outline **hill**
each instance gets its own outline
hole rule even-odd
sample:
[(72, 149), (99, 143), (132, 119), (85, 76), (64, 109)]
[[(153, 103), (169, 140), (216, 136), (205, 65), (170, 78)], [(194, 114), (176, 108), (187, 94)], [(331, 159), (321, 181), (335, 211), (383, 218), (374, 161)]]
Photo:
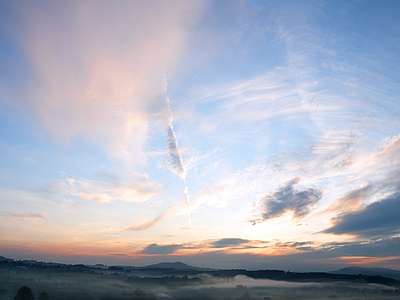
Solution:
[(358, 267), (347, 267), (338, 270), (329, 272), (329, 273), (336, 274), (357, 275), (359, 274), (371, 276), (379, 276), (391, 278), (400, 279), (400, 271), (390, 269), (386, 268), (380, 268), (376, 267), (372, 268)]
[(191, 266), (181, 262), (161, 262), (163, 263), (159, 263), (151, 265), (149, 265), (142, 268), (149, 269), (166, 269), (185, 270), (198, 270), (205, 269), (199, 267)]

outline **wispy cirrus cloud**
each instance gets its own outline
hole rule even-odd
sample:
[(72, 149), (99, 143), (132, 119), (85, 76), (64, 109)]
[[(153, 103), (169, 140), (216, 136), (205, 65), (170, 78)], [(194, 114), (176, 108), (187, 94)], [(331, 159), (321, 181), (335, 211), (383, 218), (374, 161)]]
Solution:
[[(264, 199), (260, 196), (267, 189), (273, 190), (277, 183), (284, 187), (296, 177), (301, 176), (303, 184), (310, 185), (321, 183), (325, 190), (330, 191), (321, 201), (313, 202), (313, 206), (319, 202), (316, 216), (322, 213), (335, 214), (345, 212), (355, 211), (367, 205), (374, 197), (378, 199), (397, 188), (398, 182), (399, 167), (396, 161), (397, 137), (386, 139), (378, 151), (367, 151), (361, 146), (368, 141), (366, 136), (350, 132), (336, 131), (327, 132), (313, 145), (276, 154), (253, 162), (221, 181), (198, 192), (193, 205), (194, 209), (204, 204), (220, 206), (227, 206), (239, 198)], [(274, 211), (287, 212), (285, 202), (289, 207), (289, 202), (283, 201), (272, 201), (272, 199), (266, 199), (271, 201), (271, 207), (257, 206), (260, 219), (262, 211), (271, 219)], [(314, 196), (311, 189), (309, 196), (314, 199), (322, 199), (323, 195), (320, 189)], [(299, 191), (295, 191), (289, 198), (294, 199)], [(308, 206), (303, 206), (304, 211), (309, 210)], [(293, 207), (294, 218), (296, 213)], [(279, 195), (277, 190), (275, 197)], [(270, 215), (265, 211), (271, 211)], [(302, 210), (300, 205), (297, 209)], [(263, 200), (259, 200), (259, 205)], [(293, 201), (292, 205), (296, 206)]]
[(168, 214), (166, 210), (159, 215), (157, 217), (144, 220), (138, 222), (133, 225), (124, 228), (121, 230), (128, 231), (137, 231), (146, 229), (152, 227), (156, 225), (165, 218), (166, 218)]
[(8, 217), (25, 219), (43, 219), (47, 217), (46, 215), (39, 213), (33, 213), (15, 212), (9, 212), (5, 215), (3, 216)]
[(92, 180), (81, 178), (66, 178), (67, 185), (65, 187), (67, 192), (73, 195), (78, 196), (88, 201), (95, 201), (101, 203), (109, 203), (115, 201), (136, 202), (141, 203), (155, 197), (161, 193), (162, 186), (148, 180), (146, 175), (145, 178), (141, 178), (130, 183), (124, 183), (117, 180), (108, 181), (96, 180)]
[(373, 160), (378, 161), (382, 163), (389, 163), (399, 165), (400, 163), (398, 157), (399, 159), (400, 151), (400, 133), (399, 135), (391, 137), (387, 137), (380, 143), (381, 149), (375, 153), (372, 157)]
[[(207, 116), (204, 116), (203, 121), (198, 125), (201, 131), (209, 134), (218, 128), (221, 131), (225, 132), (229, 126), (235, 126), (238, 122), (243, 125), (254, 124), (261, 124), (269, 120), (279, 121), (283, 121), (283, 126), (287, 127), (292, 124), (300, 123), (302, 128), (306, 128), (313, 125), (310, 121), (310, 114), (317, 114), (336, 115), (343, 107), (334, 103), (326, 103), (319, 101), (318, 105), (303, 105), (301, 96), (297, 87), (293, 84), (293, 80), (288, 69), (284, 67), (279, 67), (269, 72), (265, 75), (258, 76), (254, 78), (243, 80), (227, 84), (222, 84), (215, 88), (214, 87), (198, 92), (192, 96), (198, 99), (196, 103), (200, 108), (203, 105), (208, 107), (210, 102), (214, 103), (213, 108)], [(316, 84), (311, 82), (310, 86)]]
[(322, 139), (313, 147), (312, 154), (317, 154), (319, 158), (316, 163), (315, 167), (320, 167), (326, 164), (331, 164), (331, 167), (342, 168), (349, 165), (353, 162), (351, 155), (354, 151), (355, 143), (359, 138), (357, 134), (350, 132), (350, 135), (341, 136), (338, 134), (334, 137), (328, 135)]
[(175, 216), (176, 216), (188, 213), (188, 210), (187, 205), (185, 201), (182, 201), (163, 210), (157, 217), (145, 219), (137, 222), (135, 224), (125, 227), (121, 227), (117, 229), (112, 229), (110, 230), (125, 231), (137, 231), (146, 229), (154, 226), (158, 224), (163, 220), (170, 217)]

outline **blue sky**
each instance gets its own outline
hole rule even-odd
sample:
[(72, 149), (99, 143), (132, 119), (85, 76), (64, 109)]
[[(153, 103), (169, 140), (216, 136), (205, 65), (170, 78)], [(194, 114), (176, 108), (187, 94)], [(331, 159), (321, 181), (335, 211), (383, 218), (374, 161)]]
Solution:
[(399, 107), (400, 24), (397, 1), (216, 1), (17, 1), (0, 3), (0, 164), (0, 254), (15, 259), (32, 259), (77, 263), (97, 263), (143, 265), (163, 261), (181, 261), (202, 266), (256, 268), (274, 266), (274, 261), (293, 260), (313, 270), (324, 270), (341, 265), (355, 264), (400, 269), (398, 221), (400, 156)]

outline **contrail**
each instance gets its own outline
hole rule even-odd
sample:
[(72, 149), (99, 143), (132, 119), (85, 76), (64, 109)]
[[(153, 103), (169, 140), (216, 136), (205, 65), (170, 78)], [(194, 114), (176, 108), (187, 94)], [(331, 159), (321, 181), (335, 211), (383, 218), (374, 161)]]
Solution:
[[(176, 173), (181, 179), (186, 180), (186, 169), (182, 159), (181, 153), (178, 146), (178, 142), (175, 134), (173, 130), (172, 122), (168, 120), (166, 127), (166, 134), (168, 154), (172, 165), (174, 173)], [(191, 227), (191, 221), (190, 210), (191, 208), (189, 200), (188, 188), (187, 185), (183, 191), (184, 199), (185, 197), (185, 202), (188, 208), (188, 215), (189, 227)], [(171, 114), (171, 120), (172, 118), (172, 112)], [(168, 101), (167, 103), (169, 108)]]
[(170, 106), (169, 101), (167, 94), (167, 79), (164, 73), (164, 96), (167, 116), (166, 114), (166, 144), (171, 165), (174, 173), (180, 177), (181, 179), (185, 180), (186, 176), (186, 169), (182, 159), (182, 155), (178, 146), (178, 142), (172, 125), (173, 117)]
[(175, 134), (173, 130), (172, 122), (171, 121), (167, 121), (166, 128), (166, 135), (168, 154), (171, 163), (173, 168), (174, 173), (176, 173), (181, 179), (185, 179), (186, 177), (186, 169), (182, 159), (181, 153), (178, 146), (178, 142)]
[(183, 191), (184, 196), (185, 198), (185, 202), (188, 207), (188, 215), (189, 227), (191, 227), (191, 216), (190, 214), (191, 208), (189, 200), (188, 188), (187, 185)]
[[(168, 98), (166, 94), (167, 88), (166, 75), (165, 78), (165, 88), (164, 92), (165, 102), (168, 114), (166, 122), (166, 144), (171, 165), (172, 165), (172, 171), (176, 174), (182, 179), (185, 180), (186, 178), (186, 170), (178, 144), (178, 142), (172, 125), (173, 117), (170, 106)], [(191, 208), (189, 200), (188, 188), (187, 185), (183, 191), (184, 199), (185, 197), (185, 202), (188, 208), (188, 215), (189, 227), (191, 227), (191, 219), (190, 212)]]

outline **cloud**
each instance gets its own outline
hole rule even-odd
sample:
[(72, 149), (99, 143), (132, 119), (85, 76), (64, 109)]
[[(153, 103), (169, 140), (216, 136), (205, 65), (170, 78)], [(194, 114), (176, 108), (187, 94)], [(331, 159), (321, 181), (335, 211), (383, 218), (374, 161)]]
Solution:
[(44, 129), (57, 141), (62, 144), (68, 144), (77, 138), (84, 138), (104, 145), (110, 157), (121, 160), (129, 166), (146, 162), (145, 149), (150, 123), (166, 121), (170, 117), (165, 105), (165, 85), (164, 74), (179, 58), (182, 53), (186, 34), (201, 12), (202, 3), (172, 2), (159, 2), (155, 3), (132, 1), (113, 2), (79, 1), (58, 2), (43, 0), (36, 4), (15, 2), (9, 5), (9, 11), (18, 26), (12, 28), (16, 51), (25, 55), (19, 59), (32, 77), (25, 76), (24, 89), (17, 89), (14, 84), (10, 87), (4, 84), (0, 85), (13, 100), (8, 104), (21, 110), (36, 119), (39, 127)]
[[(207, 107), (207, 115), (203, 116), (201, 121), (198, 125), (201, 133), (205, 133), (209, 136), (218, 133), (214, 138), (242, 141), (241, 136), (226, 134), (226, 130), (228, 131), (233, 128), (239, 123), (243, 126), (247, 124), (257, 124), (257, 128), (264, 121), (271, 119), (278, 121), (285, 119), (287, 125), (298, 120), (304, 121), (311, 110), (317, 110), (301, 104), (301, 99), (286, 68), (277, 68), (264, 75), (227, 84), (220, 84), (215, 88), (211, 88), (198, 95), (193, 95), (194, 98), (198, 98), (199, 105), (203, 105)], [(321, 105), (318, 108), (319, 111), (328, 111), (337, 110), (337, 107)], [(251, 136), (257, 136), (262, 137), (261, 132), (251, 132)], [(270, 127), (264, 124), (264, 129), (269, 129)], [(252, 126), (250, 130), (254, 130), (254, 126)], [(209, 102), (214, 103), (211, 107)], [(247, 138), (250, 133), (246, 132)], [(241, 131), (245, 129), (242, 126)]]
[[(368, 158), (362, 157), (352, 158), (352, 155), (357, 156), (357, 145), (355, 142), (359, 136), (348, 132), (348, 130), (338, 131), (327, 132), (312, 145), (293, 149), (258, 159), (251, 162), (242, 169), (221, 180), (206, 186), (196, 194), (196, 200), (192, 202), (192, 206), (196, 207), (204, 203), (210, 205), (223, 206), (227, 206), (233, 202), (233, 200), (241, 198), (256, 198), (265, 193), (265, 189), (274, 190), (277, 185), (286, 185), (293, 177), (301, 176), (303, 185), (308, 185), (322, 180), (336, 191), (345, 192), (346, 188), (338, 185), (342, 184), (347, 179), (342, 176), (349, 176), (360, 173), (361, 168), (366, 165), (361, 163), (363, 159), (367, 160)], [(365, 180), (361, 183), (365, 185)], [(343, 197), (342, 193), (339, 197)]]
[(127, 257), (132, 257), (126, 254), (113, 253), (108, 255), (116, 256)]
[(243, 244), (249, 243), (249, 240), (238, 238), (225, 238), (218, 240), (211, 243), (213, 246), (213, 248), (222, 248), (226, 247), (235, 246)]
[[(299, 252), (286, 256), (299, 261), (308, 261), (312, 264), (316, 263), (321, 264), (327, 263), (350, 264), (357, 262), (361, 262), (365, 265), (386, 267), (396, 269), (398, 269), (400, 264), (400, 237), (384, 237), (386, 238), (370, 239), (364, 239), (352, 242), (342, 242), (320, 243), (316, 242), (313, 246), (311, 251)], [(335, 266), (333, 264), (331, 267), (324, 270), (327, 271), (334, 270)]]
[(180, 214), (186, 213), (186, 204), (185, 204), (181, 202), (171, 206), (166, 209), (156, 217), (144, 220), (127, 227), (123, 227), (119, 229), (127, 231), (134, 231), (143, 230), (149, 228), (158, 224), (162, 220), (171, 216), (182, 215)]
[(153, 218), (141, 221), (135, 224), (125, 228), (122, 230), (129, 231), (137, 231), (146, 229), (152, 227), (156, 225), (167, 216), (167, 211), (165, 211), (155, 218)]
[(174, 134), (172, 123), (168, 123), (166, 127), (167, 148), (169, 157), (173, 172), (177, 175), (182, 179), (186, 179), (186, 169), (182, 159), (182, 156), (180, 150), (178, 146), (178, 142), (175, 133)]
[(184, 199), (185, 199), (185, 203), (187, 207), (188, 213), (188, 217), (189, 227), (191, 227), (192, 226), (191, 221), (191, 206), (188, 192), (188, 188), (187, 185), (183, 191)]
[(320, 200), (323, 194), (321, 190), (314, 188), (315, 189), (310, 188), (302, 191), (293, 188), (298, 185), (300, 178), (295, 178), (288, 182), (284, 187), (280, 188), (275, 192), (266, 195), (259, 200), (257, 206), (257, 210), (259, 211), (259, 215), (256, 219), (249, 221), (255, 224), (271, 219), (280, 217), (286, 213), (291, 212), (293, 215), (292, 220), (299, 220), (305, 217), (309, 212), (314, 204)]
[(147, 175), (137, 180), (135, 180), (131, 183), (127, 183), (119, 182), (119, 180), (104, 181), (98, 180), (92, 180), (81, 178), (67, 178), (66, 181), (68, 184), (65, 188), (73, 195), (78, 196), (88, 201), (95, 201), (101, 203), (109, 203), (118, 200), (128, 202), (144, 202), (159, 195), (161, 191), (161, 186), (154, 183), (148, 180)]
[[(333, 167), (341, 168), (345, 167), (349, 165), (354, 162), (351, 155), (347, 157), (343, 158), (341, 156), (350, 152), (355, 143), (359, 138), (357, 134), (352, 133), (348, 136), (337, 136), (336, 138), (332, 138), (332, 136), (328, 136), (325, 140), (321, 140), (319, 144), (315, 145), (313, 148), (313, 154), (317, 154), (323, 157), (319, 159), (315, 167), (320, 167), (325, 164), (333, 161)], [(341, 159), (337, 160), (338, 157), (341, 157)]]
[(388, 236), (400, 233), (400, 220), (398, 213), (400, 210), (400, 193), (397, 193), (392, 196), (378, 202), (375, 202), (369, 205), (364, 209), (357, 212), (347, 213), (332, 219), (334, 225), (330, 228), (323, 231), (325, 233), (332, 233), (338, 235), (347, 234), (365, 237)]
[(400, 153), (400, 134), (392, 138), (388, 137), (383, 140), (380, 145), (381, 145), (381, 151), (377, 152), (372, 158), (375, 160), (377, 160), (381, 163), (385, 163), (398, 164), (400, 163), (399, 159)]
[(196, 204), (197, 206), (203, 203), (207, 203), (209, 205), (215, 205), (221, 207), (227, 206), (229, 202), (237, 195), (235, 187), (237, 188), (240, 183), (238, 185), (234, 185), (234, 180), (229, 180), (230, 178), (224, 181), (228, 181), (202, 190), (197, 194), (196, 200), (197, 198)]
[(379, 257), (394, 256), (398, 256), (400, 252), (400, 237), (391, 237), (387, 238), (382, 238), (365, 241), (356, 242), (350, 243), (333, 243), (325, 245), (321, 250), (323, 252), (328, 252), (329, 255), (334, 256), (360, 256)]
[(360, 208), (363, 203), (370, 195), (372, 191), (372, 186), (373, 185), (369, 184), (361, 188), (352, 190), (348, 194), (341, 198), (331, 205), (328, 209), (328, 211), (332, 212), (339, 211), (345, 212), (354, 211)]
[[(314, 243), (314, 241), (295, 242), (291, 242), (293, 241), (289, 242), (280, 242), (272, 243), (268, 245), (269, 248), (284, 249), (296, 248), (298, 250), (302, 250), (310, 248), (313, 248), (309, 245), (313, 245)], [(303, 247), (306, 246), (308, 247)]]
[(17, 218), (28, 219), (42, 219), (46, 218), (46, 216), (42, 214), (38, 213), (30, 213), (14, 212), (10, 212), (6, 215), (4, 216), (9, 217)]
[(169, 100), (166, 94), (167, 88), (166, 75), (165, 77), (165, 83), (164, 94), (165, 104), (167, 112), (166, 131), (166, 138), (167, 150), (170, 162), (172, 168), (172, 172), (179, 176), (182, 180), (186, 178), (186, 168), (183, 162), (182, 155), (180, 150), (178, 146), (178, 143), (175, 132), (174, 132), (172, 123), (173, 119), (173, 115), (170, 107)]
[(155, 242), (154, 244), (150, 244), (141, 251), (137, 253), (142, 254), (153, 254), (157, 255), (161, 254), (162, 255), (171, 254), (178, 250), (182, 248), (182, 246), (173, 244), (174, 245), (157, 245)]
[(309, 245), (315, 243), (312, 241), (307, 241), (305, 242), (295, 242), (290, 245), (292, 247), (297, 247), (307, 245)]

